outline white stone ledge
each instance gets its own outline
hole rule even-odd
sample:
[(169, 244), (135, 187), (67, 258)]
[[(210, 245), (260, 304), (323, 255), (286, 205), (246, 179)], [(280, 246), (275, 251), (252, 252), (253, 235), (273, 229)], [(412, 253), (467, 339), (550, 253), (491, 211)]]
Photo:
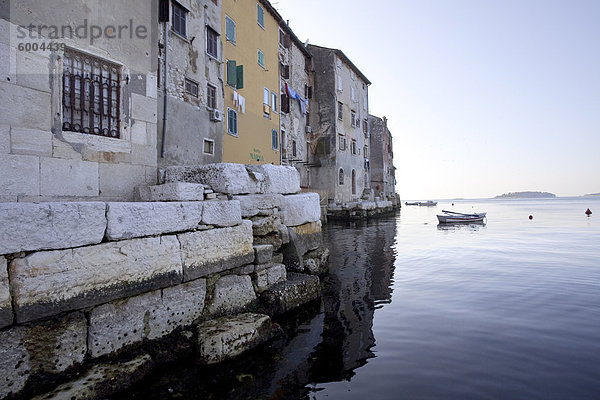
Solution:
[(295, 226), (302, 225), (306, 223), (319, 221), (321, 215), (319, 195), (316, 193), (311, 192), (305, 193), (284, 196), (284, 201), (281, 216), (282, 223), (287, 226)]

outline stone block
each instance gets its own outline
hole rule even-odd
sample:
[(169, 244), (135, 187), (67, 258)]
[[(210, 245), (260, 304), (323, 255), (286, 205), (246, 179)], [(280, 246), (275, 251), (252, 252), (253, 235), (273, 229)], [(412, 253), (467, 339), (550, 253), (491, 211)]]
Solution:
[(148, 145), (147, 140), (147, 123), (139, 120), (133, 123), (131, 127), (131, 142), (134, 144), (144, 146)]
[(13, 298), (17, 322), (24, 322), (56, 314), (64, 311), (89, 307), (109, 301), (180, 283), (182, 279), (182, 271), (179, 242), (175, 236), (164, 236), (105, 243), (87, 247), (64, 250), (38, 252), (12, 261), (9, 267)]
[(254, 253), (254, 264), (264, 264), (270, 262), (272, 258), (273, 254), (273, 246), (269, 244), (264, 245), (253, 245)]
[(165, 182), (180, 182), (201, 183), (209, 186), (216, 192), (228, 194), (262, 193), (263, 189), (264, 176), (255, 174), (249, 174), (244, 165), (232, 163), (219, 163), (197, 166), (187, 166), (167, 167), (165, 170)]
[(230, 269), (253, 262), (254, 256), (252, 245), (252, 230), (250, 221), (244, 221), (239, 226), (179, 234), (178, 237), (181, 247), (184, 276), (185, 281), (191, 280), (214, 273)]
[(0, 171), (2, 171), (2, 179), (0, 179), (0, 192), (4, 195), (39, 195), (40, 177), (39, 171), (40, 165), (39, 157), (24, 155), (13, 155), (8, 154), (0, 156)]
[(218, 316), (228, 314), (235, 314), (243, 311), (256, 300), (256, 297), (250, 276), (246, 275), (226, 275), (216, 281), (213, 294), (207, 306), (207, 314), (210, 316)]
[(255, 286), (256, 291), (260, 293), (277, 283), (281, 282), (286, 280), (286, 267), (282, 264), (272, 264), (268, 267), (263, 269), (258, 269), (258, 265), (256, 271), (253, 275), (253, 282)]
[(157, 77), (156, 75), (152, 73), (148, 73), (146, 76), (146, 96), (155, 99), (157, 98)]
[(106, 215), (107, 221), (106, 237), (110, 240), (118, 240), (192, 230), (197, 228), (202, 219), (203, 207), (203, 202), (112, 202), (107, 204), (107, 211)]
[(157, 166), (157, 150), (155, 146), (147, 146), (132, 144), (131, 155), (131, 163), (133, 164), (147, 166)]
[(274, 251), (276, 251), (280, 249), (282, 245), (282, 241), (280, 237), (277, 233), (271, 233), (264, 236), (254, 236), (253, 241), (254, 245), (262, 245), (267, 244), (272, 245)]
[(144, 185), (146, 180), (146, 167), (142, 165), (114, 164), (109, 164), (101, 163), (98, 170), (99, 176), (99, 181), (100, 195), (104, 197), (117, 197), (125, 201), (129, 201), (133, 200), (133, 193), (136, 186)]
[(288, 232), (290, 236), (290, 242), (294, 242), (302, 254), (305, 254), (307, 251), (314, 250), (321, 246), (322, 242), (322, 225), (320, 219), (319, 221), (308, 223), (298, 226), (293, 226), (288, 228)]
[(372, 210), (376, 208), (377, 206), (375, 202), (365, 201), (363, 201), (359, 203), (359, 209), (364, 210)]
[(205, 322), (198, 326), (198, 348), (200, 360), (207, 364), (211, 364), (218, 363), (239, 355), (266, 342), (283, 333), (282, 329), (276, 324), (272, 322), (268, 316), (259, 314), (245, 313), (233, 316), (225, 317)]
[(261, 303), (261, 307), (268, 315), (278, 315), (292, 310), (304, 304), (316, 299), (320, 296), (320, 282), (318, 277), (314, 275), (310, 275), (294, 273), (287, 273), (287, 280), (278, 283), (261, 293), (260, 299)]
[(16, 58), (16, 72), (17, 84), (22, 87), (26, 87), (45, 92), (50, 92), (50, 76), (51, 72), (50, 67), (50, 61), (48, 57), (40, 55), (41, 53), (22, 51), (17, 51)]
[(24, 127), (32, 129), (37, 129), (45, 131), (50, 131), (52, 127), (51, 112), (51, 97), (50, 93), (23, 87), (2, 81), (0, 82), (0, 113), (3, 123), (15, 127)]
[(283, 258), (284, 258), (282, 253), (277, 253), (273, 255), (272, 261), (273, 263), (277, 263), (279, 264), (283, 263)]
[(9, 154), (10, 152), (10, 126), (8, 125), (0, 124), (0, 154), (4, 155), (5, 154)]
[(289, 231), (286, 225), (280, 224), (278, 228), (278, 233), (282, 241), (282, 244), (286, 244), (289, 243), (290, 239)]
[(377, 203), (376, 204), (377, 208), (385, 208), (392, 207), (393, 205), (391, 201), (385, 200), (379, 200), (375, 202)]
[(117, 392), (122, 391), (132, 386), (151, 372), (154, 364), (151, 357), (147, 354), (143, 354), (133, 359), (111, 363), (107, 363), (97, 364), (81, 374), (77, 379), (60, 385), (51, 392), (35, 397), (31, 400), (46, 400), (50, 399), (59, 400), (88, 399), (103, 399), (108, 398)]
[(41, 158), (41, 165), (40, 169), (41, 175), (41, 196), (98, 196), (99, 191), (98, 180), (98, 163), (71, 159)]
[(141, 95), (140, 94), (132, 93), (131, 96), (131, 113), (132, 119), (155, 123), (157, 122), (157, 100), (152, 98)]
[(262, 164), (258, 165), (246, 165), (246, 168), (251, 171), (261, 173), (264, 177), (264, 193), (292, 194), (300, 192), (300, 176), (298, 170), (291, 166), (284, 166), (268, 164)]
[(34, 374), (60, 373), (72, 366), (82, 363), (87, 352), (87, 322), (85, 317), (82, 313), (76, 312), (61, 317), (35, 324), (16, 326), (0, 332), (0, 383), (0, 398), (4, 398), (11, 393), (15, 394), (23, 388), (28, 378)]
[(284, 200), (283, 195), (277, 194), (250, 194), (248, 195), (237, 195), (233, 197), (235, 200), (239, 200), (241, 205), (242, 217), (246, 218), (254, 216), (259, 214), (260, 210), (263, 210), (277, 208), (281, 208)]
[(272, 232), (277, 232), (278, 228), (281, 223), (280, 219), (278, 215), (273, 215), (269, 216), (264, 216), (266, 217), (256, 216), (251, 218), (253, 229), (253, 234), (257, 236), (263, 236), (268, 234)]
[(50, 157), (52, 154), (52, 133), (49, 131), (44, 131), (32, 129), (16, 128), (11, 128), (11, 152), (14, 154), (20, 154), (44, 156)]
[(284, 200), (281, 217), (283, 224), (289, 227), (301, 225), (310, 222), (320, 221), (321, 213), (319, 195), (316, 193), (310, 192), (308, 193), (304, 193), (284, 196)]
[(69, 202), (61, 203), (49, 202), (47, 203), (0, 203), (0, 254), (6, 254), (24, 251), (31, 251), (66, 248), (101, 243), (106, 227), (106, 204), (99, 202)]
[(139, 186), (135, 188), (134, 199), (137, 201), (200, 201), (204, 200), (204, 186), (201, 184), (188, 183), (182, 182), (173, 182), (160, 185), (149, 185)]
[(82, 145), (78, 144), (73, 144), (66, 141), (60, 139), (53, 135), (52, 138), (52, 157), (54, 158), (71, 159), (82, 160), (83, 158), (81, 151)]
[(13, 320), (13, 316), (11, 300), (8, 277), (7, 262), (4, 257), (0, 256), (0, 329), (1, 329), (12, 324)]
[(202, 218), (202, 224), (211, 225), (218, 227), (227, 227), (241, 224), (242, 220), (240, 204), (236, 199), (231, 201), (215, 201), (205, 202)]

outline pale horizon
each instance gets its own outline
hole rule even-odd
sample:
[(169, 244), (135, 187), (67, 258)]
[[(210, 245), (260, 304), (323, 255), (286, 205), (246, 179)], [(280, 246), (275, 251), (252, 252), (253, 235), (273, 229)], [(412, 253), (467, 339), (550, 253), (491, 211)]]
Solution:
[(556, 0), (515, 0), (395, 1), (376, 0), (366, 3), (355, 1), (278, 0), (271, 2), (303, 42), (341, 49), (372, 82), (369, 90), (370, 114), (388, 118), (388, 125), (394, 139), (394, 161), (397, 168), (397, 191), (402, 199), (453, 198), (488, 198), (508, 192), (543, 191), (566, 197), (600, 192), (600, 53), (597, 49), (600, 42), (600, 2), (591, 0), (560, 1)]

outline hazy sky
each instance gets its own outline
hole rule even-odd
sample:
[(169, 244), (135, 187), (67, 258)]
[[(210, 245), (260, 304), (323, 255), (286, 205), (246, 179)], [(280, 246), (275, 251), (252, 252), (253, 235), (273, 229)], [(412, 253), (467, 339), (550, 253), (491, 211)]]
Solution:
[(394, 153), (398, 184), (397, 189), (403, 199), (470, 197), (491, 197), (505, 192), (531, 190), (548, 191), (563, 196), (600, 192), (600, 0), (370, 0), (272, 0), (273, 4), (302, 41), (308, 39), (314, 44), (341, 49), (372, 82), (369, 90), (370, 114), (388, 117), (390, 129), (394, 138)]

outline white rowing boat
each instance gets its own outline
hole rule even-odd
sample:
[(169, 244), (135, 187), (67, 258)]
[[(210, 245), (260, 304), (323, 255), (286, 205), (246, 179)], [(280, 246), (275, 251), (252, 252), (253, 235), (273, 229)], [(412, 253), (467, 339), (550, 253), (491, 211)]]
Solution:
[(479, 222), (483, 222), (484, 218), (486, 218), (486, 213), (477, 213), (471, 214), (459, 213), (450, 211), (442, 210), (443, 215), (438, 214), (437, 216), (439, 223), (462, 223)]

